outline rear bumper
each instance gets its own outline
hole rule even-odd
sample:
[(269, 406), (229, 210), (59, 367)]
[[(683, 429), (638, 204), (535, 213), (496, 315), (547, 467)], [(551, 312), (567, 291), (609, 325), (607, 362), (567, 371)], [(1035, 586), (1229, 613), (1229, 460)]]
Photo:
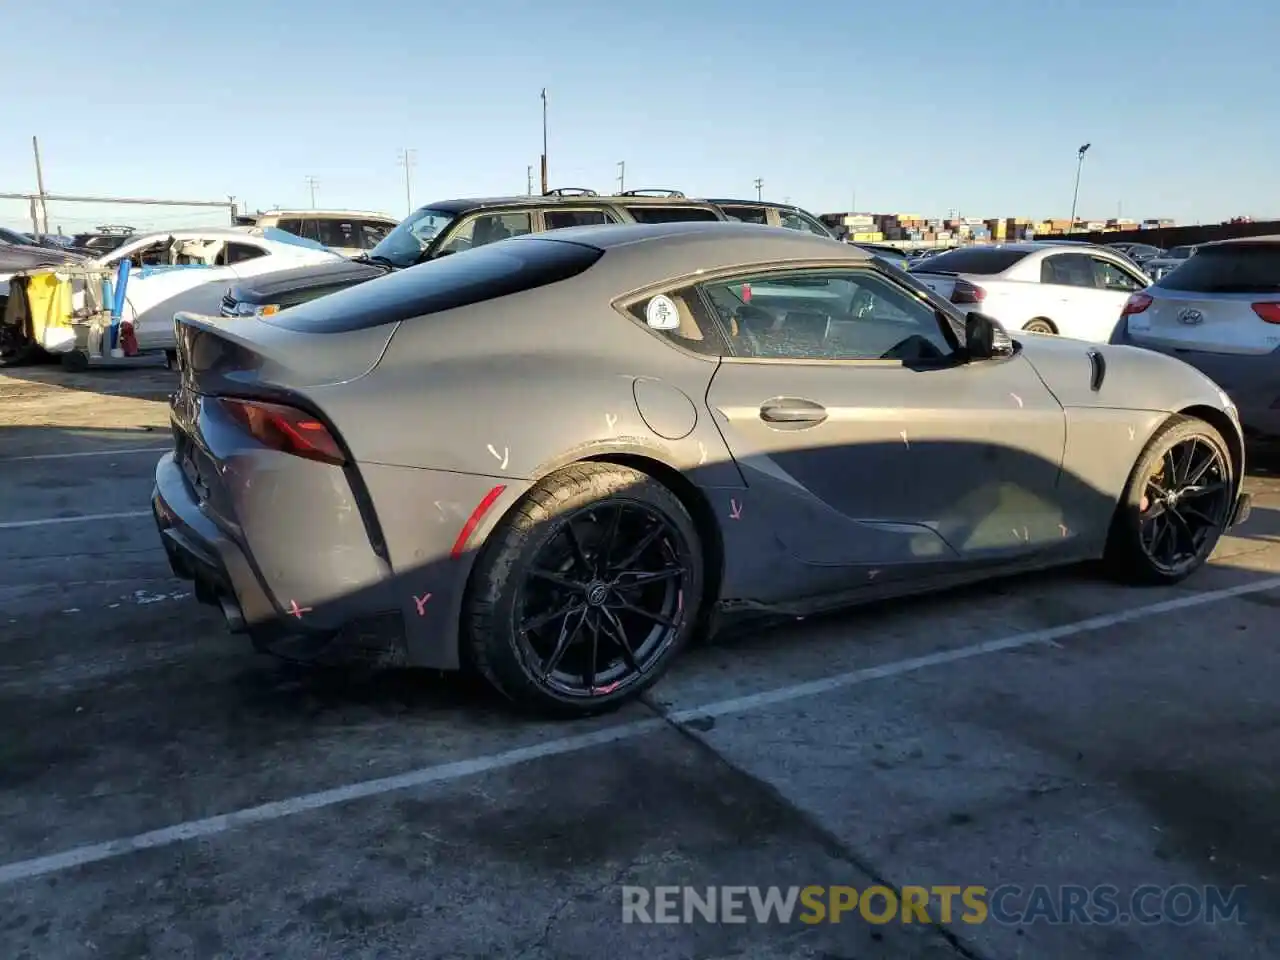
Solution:
[[(369, 590), (321, 605), (274, 598), (247, 550), (202, 511), (172, 453), (165, 455), (157, 465), (152, 500), (152, 513), (174, 576), (193, 581), (198, 601), (221, 608), (230, 630), (248, 634), (257, 649), (292, 659), (314, 662), (346, 662), (355, 659), (393, 665), (409, 661), (402, 610), (381, 604), (378, 590)], [(311, 559), (299, 556), (299, 564)]]
[(1280, 350), (1267, 354), (1244, 355), (1212, 353), (1202, 351), (1172, 348), (1137, 340), (1126, 330), (1119, 330), (1112, 342), (1143, 348), (1178, 359), (1194, 367), (1215, 382), (1235, 402), (1246, 437), (1280, 439)]

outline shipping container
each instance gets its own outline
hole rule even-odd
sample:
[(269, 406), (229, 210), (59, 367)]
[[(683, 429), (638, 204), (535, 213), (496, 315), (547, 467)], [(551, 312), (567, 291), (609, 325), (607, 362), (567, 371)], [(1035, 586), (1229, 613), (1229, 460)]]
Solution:
[(860, 242), (872, 243), (884, 241), (884, 232), (862, 232), (853, 234), (853, 240), (855, 243)]

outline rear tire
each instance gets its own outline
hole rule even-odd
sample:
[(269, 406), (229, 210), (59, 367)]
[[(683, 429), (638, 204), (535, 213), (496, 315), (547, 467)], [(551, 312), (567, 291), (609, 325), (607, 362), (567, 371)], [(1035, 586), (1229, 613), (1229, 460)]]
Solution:
[(1185, 579), (1205, 564), (1221, 537), (1233, 509), (1236, 480), (1230, 450), (1220, 432), (1204, 420), (1176, 415), (1157, 430), (1138, 458), (1112, 522), (1103, 562), (1107, 575), (1123, 582), (1142, 585), (1172, 585)]
[(1055, 325), (1049, 320), (1045, 318), (1035, 318), (1025, 324), (1022, 329), (1027, 332), (1056, 335), (1058, 331)]
[(678, 497), (650, 474), (608, 463), (579, 463), (558, 471), (538, 483), (490, 535), (477, 561), (463, 614), (464, 657), (500, 692), (523, 707), (558, 716), (583, 716), (612, 710), (639, 696), (661, 677), (698, 625), (704, 578), (703, 550), (694, 522)]

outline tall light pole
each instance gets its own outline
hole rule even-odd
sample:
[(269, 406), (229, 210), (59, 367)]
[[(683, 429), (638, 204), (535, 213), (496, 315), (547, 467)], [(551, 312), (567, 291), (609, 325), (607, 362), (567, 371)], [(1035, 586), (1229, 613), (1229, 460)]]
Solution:
[(1091, 143), (1086, 143), (1079, 148), (1078, 153), (1078, 159), (1070, 221), (1067, 232), (1074, 232), (1078, 193), (1081, 175), (1083, 160), (1087, 151), (1091, 148)]
[(619, 194), (625, 192), (625, 161), (618, 161), (619, 174), (617, 179), (619, 184)]
[(411, 171), (416, 161), (416, 150), (409, 148), (403, 148), (398, 157), (397, 163), (405, 168), (405, 177), (406, 202), (408, 214), (413, 212)]
[(533, 190), (532, 191), (533, 183), (533, 165), (527, 165), (527, 194), (532, 196)]
[(755, 178), (754, 185), (757, 192), (757, 201), (762, 200), (762, 190), (763, 182), (761, 178)]
[(313, 176), (308, 176), (304, 178), (308, 186), (310, 194), (310, 200), (311, 208), (315, 209), (316, 205), (315, 198), (315, 193), (319, 183), (318, 179)]
[(548, 183), (547, 112), (547, 92), (545, 87), (541, 91), (542, 109), (542, 123), (543, 149), (541, 159), (541, 188), (544, 195), (549, 191)]

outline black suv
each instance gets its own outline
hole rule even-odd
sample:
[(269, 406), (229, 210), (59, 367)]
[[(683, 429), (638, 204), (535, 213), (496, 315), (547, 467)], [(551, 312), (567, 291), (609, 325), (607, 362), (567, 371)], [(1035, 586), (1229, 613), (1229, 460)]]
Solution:
[(248, 279), (229, 288), (221, 303), (222, 316), (248, 316), (275, 312), (397, 270), (514, 236), (568, 227), (616, 223), (659, 223), (683, 221), (723, 221), (729, 218), (714, 203), (690, 198), (675, 190), (635, 190), (604, 197), (589, 189), (563, 188), (538, 196), (446, 200), (429, 204), (416, 210), (364, 256), (327, 265), (296, 268)]

